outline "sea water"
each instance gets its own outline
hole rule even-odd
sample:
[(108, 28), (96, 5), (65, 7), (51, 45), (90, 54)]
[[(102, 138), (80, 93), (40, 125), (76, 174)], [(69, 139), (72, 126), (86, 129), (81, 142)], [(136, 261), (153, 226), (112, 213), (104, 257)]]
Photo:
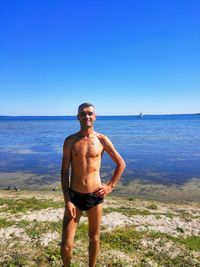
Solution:
[[(126, 184), (136, 179), (163, 184), (181, 184), (194, 178), (200, 179), (200, 115), (145, 115), (141, 118), (134, 116), (98, 116), (95, 125), (95, 130), (108, 136), (124, 159), (127, 166), (121, 181)], [(41, 184), (52, 183), (59, 180), (62, 155), (62, 148), (64, 140), (67, 136), (79, 131), (79, 122), (75, 117), (5, 117), (1, 116), (0, 121), (0, 188), (9, 183), (9, 176), (8, 174), (5, 183), (4, 174), (13, 173), (31, 174), (40, 177)], [(101, 174), (103, 179), (110, 179), (115, 165), (106, 153), (102, 160)], [(29, 184), (28, 182), (24, 181), (24, 187)]]

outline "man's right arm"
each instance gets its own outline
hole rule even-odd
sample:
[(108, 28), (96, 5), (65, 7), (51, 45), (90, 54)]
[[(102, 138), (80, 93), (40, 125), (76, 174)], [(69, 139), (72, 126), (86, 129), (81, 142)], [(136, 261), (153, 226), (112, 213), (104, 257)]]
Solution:
[(65, 204), (66, 207), (71, 216), (72, 217), (76, 217), (75, 210), (73, 203), (71, 203), (69, 193), (69, 172), (71, 161), (71, 153), (72, 143), (69, 137), (65, 140), (63, 147), (62, 168), (61, 166), (61, 184), (63, 192)]

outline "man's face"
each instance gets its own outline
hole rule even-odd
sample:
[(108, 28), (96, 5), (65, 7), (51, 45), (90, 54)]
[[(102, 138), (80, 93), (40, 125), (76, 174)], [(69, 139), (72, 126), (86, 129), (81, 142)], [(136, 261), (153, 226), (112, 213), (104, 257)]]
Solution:
[(95, 110), (91, 105), (90, 107), (86, 107), (79, 110), (77, 117), (80, 122), (81, 126), (84, 128), (89, 128), (93, 126), (94, 122), (96, 119), (96, 114)]

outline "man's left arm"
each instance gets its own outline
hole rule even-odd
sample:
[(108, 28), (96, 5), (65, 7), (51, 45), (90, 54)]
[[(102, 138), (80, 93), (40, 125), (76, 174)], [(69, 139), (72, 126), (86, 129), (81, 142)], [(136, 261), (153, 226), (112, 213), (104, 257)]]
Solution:
[(97, 196), (105, 196), (110, 193), (111, 193), (114, 188), (120, 179), (124, 170), (126, 165), (124, 161), (118, 152), (115, 148), (111, 141), (105, 136), (103, 136), (102, 140), (101, 140), (104, 147), (104, 149), (109, 155), (116, 164), (116, 167), (112, 176), (111, 180), (106, 184), (101, 184), (103, 185), (99, 187), (96, 192), (95, 192)]

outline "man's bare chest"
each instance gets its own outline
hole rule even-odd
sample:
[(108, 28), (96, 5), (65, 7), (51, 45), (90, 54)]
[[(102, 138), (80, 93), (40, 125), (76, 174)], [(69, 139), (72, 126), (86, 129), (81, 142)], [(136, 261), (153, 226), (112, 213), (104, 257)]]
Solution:
[(74, 144), (72, 148), (72, 155), (75, 157), (96, 157), (101, 156), (101, 155), (103, 151), (103, 146), (98, 139), (92, 139), (87, 140), (81, 139)]

